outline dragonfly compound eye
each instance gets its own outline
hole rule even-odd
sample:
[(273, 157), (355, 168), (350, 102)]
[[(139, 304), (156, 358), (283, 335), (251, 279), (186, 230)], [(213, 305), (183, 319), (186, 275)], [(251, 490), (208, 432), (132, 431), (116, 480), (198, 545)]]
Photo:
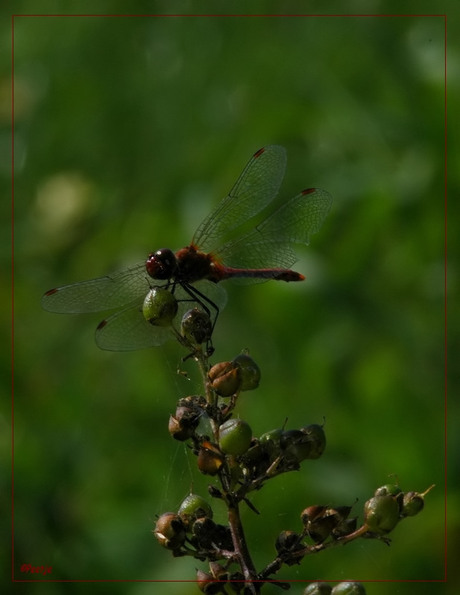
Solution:
[(174, 253), (169, 249), (162, 249), (150, 254), (146, 262), (146, 269), (150, 277), (159, 280), (170, 280), (174, 275), (177, 268), (177, 261)]

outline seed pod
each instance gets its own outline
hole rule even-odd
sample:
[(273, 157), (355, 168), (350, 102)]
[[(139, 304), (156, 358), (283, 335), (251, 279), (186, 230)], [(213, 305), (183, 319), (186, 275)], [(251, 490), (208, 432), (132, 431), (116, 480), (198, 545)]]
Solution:
[(165, 548), (173, 550), (178, 550), (184, 544), (186, 536), (185, 526), (181, 518), (177, 514), (170, 512), (161, 515), (157, 521), (153, 532), (158, 542)]
[(310, 522), (314, 522), (316, 519), (321, 517), (327, 509), (327, 507), (323, 505), (313, 505), (304, 509), (301, 514), (301, 519), (304, 526), (305, 526)]
[(204, 474), (210, 475), (212, 476), (218, 473), (224, 461), (224, 456), (218, 447), (207, 441), (202, 443), (199, 449), (197, 460), (197, 465), (200, 471)]
[(142, 311), (145, 319), (150, 323), (155, 326), (165, 327), (170, 326), (176, 314), (177, 314), (178, 306), (177, 300), (171, 292), (163, 288), (155, 287), (148, 292), (144, 300)]
[(240, 390), (245, 391), (254, 390), (259, 386), (261, 375), (260, 369), (252, 357), (251, 357), (246, 353), (242, 353), (235, 357), (232, 363), (241, 369), (241, 381)]
[(370, 531), (379, 535), (383, 535), (393, 530), (398, 523), (400, 518), (399, 510), (399, 506), (395, 498), (390, 495), (384, 495), (382, 496), (374, 496), (365, 503), (364, 508), (364, 520)]
[(210, 574), (200, 570), (197, 570), (196, 579), (197, 585), (200, 590), (204, 593), (208, 595), (216, 595), (221, 592), (222, 585), (218, 581), (214, 580), (213, 576)]
[(243, 420), (232, 418), (223, 423), (219, 428), (219, 446), (224, 453), (236, 456), (244, 454), (248, 449), (251, 443), (252, 437), (252, 431), (248, 423)]
[(233, 395), (239, 391), (241, 386), (240, 369), (231, 362), (219, 362), (210, 368), (208, 375), (213, 390), (219, 395), (223, 397), (228, 397)]
[(361, 583), (357, 582), (352, 582), (347, 581), (336, 584), (333, 588), (330, 595), (366, 595), (366, 591), (364, 587)]
[(402, 501), (401, 512), (402, 517), (414, 516), (423, 510), (424, 506), (424, 499), (427, 494), (435, 487), (433, 483), (424, 493), (420, 493), (413, 491), (408, 492), (404, 494)]
[(292, 551), (296, 551), (303, 548), (301, 541), (301, 536), (297, 533), (293, 531), (285, 530), (278, 535), (275, 544), (275, 548), (279, 554), (285, 552)]
[(204, 398), (200, 396), (189, 396), (184, 398), (179, 399), (175, 414), (170, 416), (168, 429), (173, 438), (180, 441), (184, 441), (193, 436), (195, 430), (198, 426), (205, 409), (206, 402)]
[(201, 345), (203, 343), (211, 339), (212, 331), (212, 325), (210, 317), (207, 313), (202, 311), (197, 308), (190, 309), (184, 315), (181, 322), (181, 334), (189, 341), (193, 344)]
[(310, 583), (304, 590), (302, 595), (331, 595), (332, 587), (326, 583), (322, 582), (316, 582), (314, 583)]
[(401, 513), (403, 517), (414, 516), (423, 510), (424, 506), (424, 500), (422, 496), (417, 492), (412, 491), (404, 494), (403, 500), (403, 504)]
[(190, 493), (182, 502), (179, 508), (178, 514), (185, 523), (189, 523), (199, 518), (206, 517), (212, 519), (213, 513), (212, 509), (208, 502), (200, 496), (196, 494)]
[(310, 459), (316, 459), (320, 457), (323, 453), (325, 449), (326, 445), (326, 438), (325, 433), (323, 427), (317, 424), (311, 424), (311, 425), (301, 428), (301, 431), (305, 436), (311, 444), (311, 448), (310, 453), (308, 457)]

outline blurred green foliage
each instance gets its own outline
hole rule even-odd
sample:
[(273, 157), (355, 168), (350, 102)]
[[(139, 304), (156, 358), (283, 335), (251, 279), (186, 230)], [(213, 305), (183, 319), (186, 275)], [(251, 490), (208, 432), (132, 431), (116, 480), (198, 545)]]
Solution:
[[(188, 450), (170, 440), (166, 424), (178, 397), (201, 391), (193, 365), (179, 363), (184, 352), (176, 344), (136, 353), (108, 353), (97, 350), (92, 333), (102, 316), (54, 316), (40, 310), (40, 295), (51, 287), (94, 277), (143, 259), (149, 251), (165, 246), (176, 249), (188, 243), (197, 224), (229, 189), (251, 154), (264, 144), (279, 143), (288, 149), (288, 167), (281, 193), (287, 198), (307, 186), (323, 187), (334, 195), (333, 210), (308, 249), (300, 249), (297, 269), (308, 277), (301, 287), (271, 283), (250, 287), (226, 286), (230, 299), (215, 331), (216, 361), (231, 358), (246, 346), (262, 368), (262, 384), (256, 392), (244, 394), (238, 408), (257, 436), (288, 421), (288, 428), (326, 420), (327, 450), (321, 460), (304, 463), (300, 472), (275, 479), (252, 498), (262, 516), (244, 511), (248, 537), (258, 568), (274, 557), (274, 541), (279, 530), (300, 528), (299, 511), (311, 504), (355, 504), (356, 515), (373, 490), (395, 473), (404, 490), (422, 490), (434, 483), (423, 514), (398, 526), (391, 549), (376, 541), (364, 541), (305, 560), (299, 567), (283, 569), (280, 579), (442, 580), (443, 576), (444, 503), (444, 20), (440, 17), (313, 17), (16, 17), (14, 31), (15, 105), (15, 542), (16, 578), (22, 563), (53, 566), (52, 579), (193, 580), (198, 561), (173, 558), (158, 546), (151, 533), (156, 515), (176, 508), (191, 489), (206, 496), (207, 479), (199, 476)], [(141, 595), (159, 587), (148, 583), (97, 584), (97, 591)], [(33, 593), (67, 593), (66, 583), (35, 584)], [(162, 593), (194, 593), (189, 583), (162, 584)], [(386, 585), (368, 585), (369, 594), (388, 593)], [(397, 584), (391, 592), (412, 594), (411, 585)], [(433, 593), (433, 585), (418, 585), (416, 593)], [(125, 11), (125, 3), (112, 2), (110, 12)], [(189, 371), (190, 380), (175, 373), (178, 366)], [(216, 501), (215, 514), (223, 520), (224, 510)], [(3, 374), (7, 379), (10, 363), (3, 359)], [(34, 12), (32, 3), (24, 3), (25, 12)]]

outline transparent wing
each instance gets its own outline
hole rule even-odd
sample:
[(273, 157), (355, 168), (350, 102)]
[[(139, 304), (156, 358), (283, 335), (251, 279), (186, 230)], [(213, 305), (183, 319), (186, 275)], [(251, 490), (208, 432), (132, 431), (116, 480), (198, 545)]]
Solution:
[[(326, 191), (319, 189), (309, 189), (303, 191), (280, 206), (257, 226), (246, 234), (227, 243), (217, 250), (216, 256), (228, 266), (239, 268), (288, 268), (293, 265), (297, 258), (293, 249), (293, 244), (309, 244), (310, 236), (319, 230), (330, 209), (332, 202), (332, 196)], [(264, 279), (252, 279), (247, 282), (260, 282)]]
[[(161, 345), (167, 340), (175, 337), (172, 327), (163, 327), (155, 326), (146, 321), (142, 312), (143, 299), (113, 314), (100, 323), (96, 331), (96, 343), (102, 349), (113, 351), (126, 351), (142, 349)], [(226, 304), (226, 293), (224, 289), (208, 281), (202, 281), (193, 285), (191, 291), (195, 288), (199, 293), (192, 295), (179, 285), (175, 289), (174, 294), (178, 302), (178, 312), (173, 322), (174, 328), (179, 331), (182, 318), (186, 311), (197, 306), (202, 310), (208, 309), (211, 317), (215, 316)]]
[(192, 243), (205, 252), (210, 252), (219, 245), (228, 234), (245, 223), (264, 208), (276, 195), (283, 179), (286, 163), (286, 153), (283, 147), (276, 145), (270, 145), (256, 152), (246, 166), (230, 192), (210, 215), (204, 219), (194, 235)]
[(139, 298), (143, 299), (152, 285), (152, 279), (147, 275), (144, 261), (133, 266), (103, 277), (63, 286), (46, 292), (42, 298), (42, 307), (48, 311), (58, 313), (83, 313), (103, 311), (121, 307)]
[(101, 349), (113, 351), (126, 351), (142, 349), (161, 345), (169, 338), (173, 337), (172, 331), (171, 327), (164, 327), (154, 326), (147, 322), (144, 317), (142, 311), (142, 303), (140, 303), (117, 312), (112, 315), (100, 323), (96, 330), (95, 338), (97, 344)]

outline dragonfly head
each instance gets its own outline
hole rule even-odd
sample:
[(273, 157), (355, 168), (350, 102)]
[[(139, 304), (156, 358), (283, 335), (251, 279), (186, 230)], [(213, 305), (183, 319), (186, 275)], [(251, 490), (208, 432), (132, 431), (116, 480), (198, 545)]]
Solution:
[(150, 277), (157, 280), (169, 280), (174, 276), (177, 270), (177, 261), (174, 253), (169, 249), (161, 249), (152, 254), (151, 252), (146, 261), (146, 270)]

